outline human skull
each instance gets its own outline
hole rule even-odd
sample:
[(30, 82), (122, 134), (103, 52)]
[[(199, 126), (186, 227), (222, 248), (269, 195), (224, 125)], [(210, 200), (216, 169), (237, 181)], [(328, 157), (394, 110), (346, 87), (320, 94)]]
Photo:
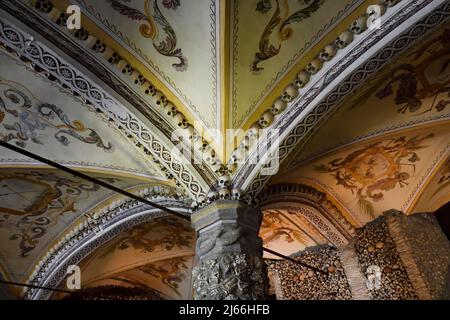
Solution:
[(272, 114), (277, 115), (281, 113), (286, 109), (287, 105), (287, 103), (280, 98), (277, 98), (273, 104), (271, 108), (271, 110)]
[(84, 41), (84, 45), (89, 48), (93, 49), (93, 48), (96, 43), (98, 39), (95, 36), (89, 35), (87, 39)]
[(214, 201), (218, 200), (219, 196), (218, 192), (214, 190), (213, 190), (209, 192), (207, 198), (208, 196), (208, 203), (214, 202)]
[(210, 163), (214, 163), (216, 159), (216, 154), (214, 149), (210, 148), (210, 149), (203, 153), (203, 158), (206, 162)]
[(247, 136), (251, 139), (257, 139), (259, 135), (259, 132), (261, 128), (259, 122), (255, 122), (249, 129), (246, 136)]
[(322, 63), (318, 58), (314, 59), (310, 62), (307, 65), (306, 69), (308, 73), (312, 74), (316, 74), (322, 67)]
[(72, 29), (77, 31), (74, 32), (74, 36), (78, 39), (84, 41), (89, 37), (89, 33), (83, 28), (79, 28), (81, 29)]
[(212, 170), (217, 174), (222, 172), (223, 170), (224, 169), (222, 164), (220, 160), (216, 159), (217, 160), (212, 161), (211, 166)]
[(196, 143), (198, 151), (204, 153), (211, 149), (211, 147), (207, 141), (202, 139), (201, 139), (196, 142)]
[(335, 41), (336, 46), (341, 49), (344, 48), (352, 42), (354, 38), (354, 34), (350, 31), (348, 30), (344, 30)]
[(231, 181), (230, 177), (228, 175), (224, 175), (219, 178), (219, 187), (222, 188), (226, 188), (230, 185)]
[(168, 102), (167, 98), (160, 92), (158, 91), (157, 90), (154, 96), (153, 95), (153, 100), (154, 100), (157, 106), (162, 107), (166, 106)]
[(354, 34), (359, 34), (361, 33), (367, 29), (367, 16), (364, 15), (359, 17), (351, 24), (350, 29)]
[(56, 21), (56, 24), (60, 26), (65, 26), (67, 25), (67, 21), (70, 15), (68, 13), (64, 12), (62, 12), (59, 16)]
[(182, 113), (178, 112), (174, 117), (174, 120), (177, 126), (183, 129), (187, 128), (188, 124), (187, 120), (186, 119)]
[(294, 85), (298, 87), (298, 88), (302, 88), (309, 82), (310, 78), (310, 74), (304, 70), (301, 70), (294, 81)]
[(106, 47), (104, 43), (99, 40), (96, 40), (95, 44), (92, 47), (93, 50), (99, 53), (104, 53), (106, 49)]
[(329, 61), (336, 55), (337, 51), (335, 44), (328, 44), (323, 48), (319, 54), (319, 58), (323, 61)]
[(204, 195), (200, 195), (197, 200), (198, 206), (201, 207), (205, 205), (206, 204), (206, 200), (207, 200), (205, 196)]
[(368, 28), (372, 29), (376, 28), (380, 26), (381, 22), (380, 18), (385, 14), (386, 10), (386, 6), (382, 4), (375, 4), (377, 5), (372, 5), (368, 6), (367, 11), (366, 10), (368, 17), (367, 16), (367, 21), (366, 23)]
[(265, 111), (261, 116), (259, 120), (259, 124), (261, 128), (266, 128), (272, 124), (274, 120), (274, 115), (269, 111)]
[(222, 200), (229, 200), (231, 197), (231, 193), (229, 189), (227, 188), (223, 188), (219, 190), (219, 198)]
[(281, 97), (281, 99), (285, 102), (290, 102), (295, 99), (298, 95), (299, 94), (298, 89), (297, 87), (292, 84), (289, 84), (285, 89)]
[(141, 90), (147, 95), (151, 95), (151, 96), (155, 95), (156, 91), (154, 87), (150, 82), (146, 81), (144, 81), (144, 82), (141, 86)]
[(135, 84), (140, 86), (141, 85), (145, 82), (145, 79), (138, 71), (134, 70), (131, 75), (131, 79)]
[(176, 108), (173, 104), (169, 102), (169, 103), (166, 104), (163, 109), (165, 114), (171, 117), (175, 117), (175, 116), (178, 112)]
[(233, 189), (232, 190), (232, 195), (233, 199), (237, 200), (241, 200), (243, 197), (243, 195), (242, 190), (235, 188)]
[(249, 137), (244, 137), (244, 138), (240, 145), (239, 144), (239, 149), (243, 150), (244, 151), (248, 151), (250, 147), (251, 142)]
[(35, 8), (39, 11), (45, 13), (49, 13), (53, 7), (53, 6), (49, 0), (38, 0), (35, 5)]
[(133, 70), (130, 65), (127, 61), (122, 59), (123, 60), (120, 60), (116, 66), (122, 72), (120, 73), (126, 74), (130, 74), (134, 71)]
[(117, 64), (120, 60), (121, 58), (118, 53), (114, 51), (111, 56), (107, 59), (109, 63), (113, 64), (113, 65)]

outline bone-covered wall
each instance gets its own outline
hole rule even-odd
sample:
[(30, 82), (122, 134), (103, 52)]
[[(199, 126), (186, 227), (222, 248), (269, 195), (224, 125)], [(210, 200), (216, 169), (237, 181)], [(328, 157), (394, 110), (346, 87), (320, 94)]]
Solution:
[(433, 215), (429, 214), (418, 214), (407, 216), (397, 211), (387, 211), (384, 215), (356, 230), (356, 235), (347, 246), (338, 248), (328, 245), (309, 248), (295, 255), (295, 259), (327, 272), (327, 276), (285, 260), (267, 260), (272, 286), (278, 299), (299, 300), (342, 300), (359, 299), (382, 300), (439, 299), (450, 299), (449, 289), (450, 285), (450, 245)]

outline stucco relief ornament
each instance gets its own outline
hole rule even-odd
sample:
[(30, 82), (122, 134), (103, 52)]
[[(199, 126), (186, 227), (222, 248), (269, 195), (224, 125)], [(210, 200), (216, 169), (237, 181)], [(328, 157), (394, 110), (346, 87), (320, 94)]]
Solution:
[[(141, 35), (152, 40), (154, 48), (161, 54), (168, 57), (179, 58), (179, 63), (173, 63), (172, 65), (176, 70), (181, 72), (187, 70), (188, 64), (187, 59), (183, 55), (182, 49), (177, 47), (177, 37), (173, 28), (162, 13), (158, 5), (158, 0), (145, 0), (144, 7), (144, 12), (126, 5), (121, 2), (128, 2), (125, 0), (107, 0), (113, 9), (128, 17), (129, 19), (139, 21), (145, 21), (139, 28)], [(180, 0), (163, 0), (162, 3), (165, 8), (169, 10), (176, 10), (180, 5)], [(161, 39), (161, 35), (163, 35), (164, 39)]]

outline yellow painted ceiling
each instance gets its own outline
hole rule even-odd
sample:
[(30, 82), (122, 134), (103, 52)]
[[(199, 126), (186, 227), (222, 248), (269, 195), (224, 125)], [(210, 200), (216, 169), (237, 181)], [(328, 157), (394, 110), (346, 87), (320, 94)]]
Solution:
[[(353, 19), (365, 10), (367, 1), (357, 0), (245, 0), (132, 0), (128, 1), (118, 0), (95, 1), (91, 0), (70, 0), (74, 4), (80, 5), (83, 12), (83, 27), (114, 49), (148, 79), (183, 113), (189, 121), (202, 129), (219, 129), (226, 140), (225, 128), (247, 129), (272, 102), (283, 89), (318, 51), (326, 44), (333, 41), (339, 33), (349, 26)], [(225, 161), (235, 146), (225, 140), (211, 139), (218, 155)], [(214, 133), (205, 134), (214, 138)]]

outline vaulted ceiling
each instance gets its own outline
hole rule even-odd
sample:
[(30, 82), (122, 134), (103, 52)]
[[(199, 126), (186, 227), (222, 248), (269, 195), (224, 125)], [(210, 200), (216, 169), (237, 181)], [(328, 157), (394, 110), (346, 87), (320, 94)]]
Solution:
[[(265, 203), (261, 236), (267, 246), (289, 255), (306, 247), (326, 243), (345, 244), (357, 228), (387, 210), (395, 207), (408, 213), (435, 210), (449, 199), (449, 95), (448, 2), (439, 0), (374, 1), (370, 0), (69, 0), (5, 0), (0, 2), (0, 139), (190, 215), (190, 204), (205, 204), (209, 190), (217, 189), (221, 177), (230, 175), (231, 186), (252, 201), (269, 189), (289, 183), (287, 197), (297, 197), (294, 207), (282, 201)], [(187, 298), (192, 264), (193, 242), (174, 250), (143, 252), (132, 246), (107, 252), (110, 263), (103, 265), (95, 259), (123, 238), (148, 229), (148, 242), (165, 235), (165, 222), (158, 220), (160, 213), (2, 148), (0, 154), (0, 277), (11, 281), (45, 283), (44, 277), (61, 280), (64, 263), (84, 261), (85, 284), (91, 287), (151, 283), (157, 294), (167, 298)], [(264, 174), (269, 157), (270, 129), (278, 129), (278, 170)], [(73, 3), (81, 8), (81, 30), (67, 30), (65, 8)], [(195, 161), (177, 151), (188, 148), (193, 141)], [(102, 221), (93, 236), (90, 224), (92, 215)], [(367, 23), (381, 16), (379, 28), (367, 28)], [(226, 129), (242, 129), (235, 137), (226, 135)], [(154, 275), (157, 269), (175, 282)], [(183, 138), (174, 140), (173, 133), (178, 130)], [(140, 261), (126, 260), (129, 254)]]

